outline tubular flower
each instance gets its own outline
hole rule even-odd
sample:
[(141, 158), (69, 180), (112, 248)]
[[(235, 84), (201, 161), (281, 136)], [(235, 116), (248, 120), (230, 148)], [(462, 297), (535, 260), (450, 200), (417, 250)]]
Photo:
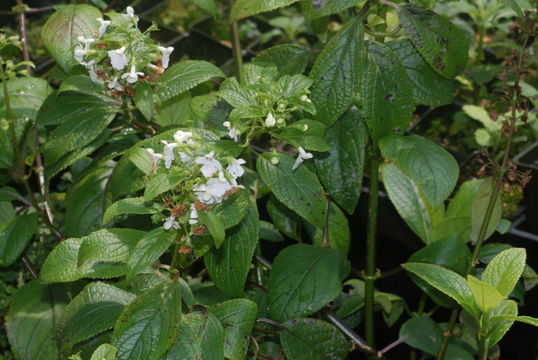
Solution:
[(302, 147), (299, 147), (298, 150), (298, 156), (292, 168), (294, 170), (305, 160), (310, 159), (314, 156), (312, 155), (314, 154), (306, 152)]
[(168, 169), (170, 168), (174, 159), (174, 156), (173, 149), (177, 147), (179, 145), (176, 143), (169, 143), (166, 141), (162, 140), (161, 142), (165, 145), (163, 150), (164, 154), (165, 167)]
[(121, 78), (126, 80), (129, 83), (134, 83), (138, 80), (138, 76), (142, 76), (145, 74), (142, 72), (137, 72), (134, 64), (133, 64), (129, 73), (123, 73), (125, 74), (121, 75)]
[(163, 68), (165, 69), (169, 66), (169, 62), (170, 56), (174, 49), (173, 47), (166, 47), (158, 46), (157, 48), (160, 52), (161, 50), (162, 56), (161, 63)]
[(167, 218), (166, 217), (164, 224), (163, 223), (163, 227), (165, 230), (176, 229), (180, 229), (180, 226), (175, 217), (171, 216)]
[(273, 115), (272, 113), (269, 113), (266, 118), (265, 121), (265, 126), (268, 127), (274, 127), (276, 124), (276, 120)]
[(213, 151), (208, 154), (202, 157), (197, 157), (195, 160), (196, 164), (203, 165), (200, 169), (202, 173), (206, 178), (210, 178), (216, 173), (222, 170), (222, 166), (220, 162), (214, 158), (214, 153)]
[(127, 66), (128, 62), (127, 56), (125, 54), (126, 47), (124, 46), (120, 48), (115, 50), (111, 50), (107, 52), (110, 58), (112, 67), (118, 70), (122, 70)]
[(105, 33), (107, 28), (111, 23), (112, 22), (108, 20), (104, 20), (103, 18), (98, 18), (96, 19), (100, 24), (98, 31), (98, 38), (101, 38), (104, 34)]

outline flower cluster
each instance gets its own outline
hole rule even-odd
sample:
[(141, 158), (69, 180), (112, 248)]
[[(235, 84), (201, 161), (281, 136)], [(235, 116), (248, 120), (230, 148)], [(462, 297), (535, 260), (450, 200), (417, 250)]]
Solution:
[(74, 50), (74, 57), (77, 62), (86, 68), (92, 81), (102, 85), (116, 96), (120, 96), (125, 91), (130, 92), (130, 88), (139, 80), (153, 80), (165, 71), (169, 64), (173, 47), (164, 47), (155, 45), (149, 36), (150, 32), (157, 29), (154, 25), (142, 33), (138, 28), (138, 19), (132, 7), (127, 7), (125, 14), (110, 14), (110, 21), (102, 18), (96, 18), (100, 25), (93, 38), (88, 38), (81, 36), (77, 39), (79, 43)]
[[(164, 201), (165, 207), (170, 209), (170, 216), (166, 217), (163, 225), (165, 229), (178, 229), (187, 224), (194, 225), (198, 224), (198, 211), (202, 210), (207, 211), (226, 200), (228, 196), (243, 187), (237, 184), (237, 179), (243, 175), (245, 171), (242, 166), (246, 160), (229, 157), (220, 158), (210, 144), (191, 132), (179, 130), (173, 135), (174, 141), (162, 140), (162, 154), (151, 148), (145, 149), (151, 158), (153, 173), (165, 171), (179, 173), (183, 179)], [(197, 226), (192, 229), (195, 234), (203, 231)]]

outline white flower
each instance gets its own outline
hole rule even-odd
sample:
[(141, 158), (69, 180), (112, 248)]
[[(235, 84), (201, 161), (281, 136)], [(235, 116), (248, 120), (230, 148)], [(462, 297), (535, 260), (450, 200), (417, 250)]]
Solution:
[(90, 48), (90, 44), (91, 44), (96, 41), (92, 38), (85, 38), (84, 36), (80, 36), (76, 39), (80, 42), (84, 44), (84, 50), (88, 51)]
[(265, 121), (265, 126), (268, 127), (274, 127), (276, 123), (276, 119), (274, 117), (272, 113), (269, 113), (266, 118)]
[(217, 178), (211, 178), (206, 184), (202, 184), (196, 187), (194, 190), (199, 201), (207, 204), (211, 204), (218, 203), (222, 202), (223, 198), (227, 191), (231, 190), (232, 186), (224, 176), (221, 170)]
[(239, 143), (240, 138), (239, 140), (240, 133), (237, 129), (233, 128), (231, 128), (228, 133), (228, 136), (233, 140), (238, 143)]
[(84, 56), (88, 55), (90, 50), (90, 46), (95, 40), (91, 38), (86, 38), (83, 36), (78, 36), (77, 40), (82, 43), (81, 45), (77, 45), (75, 48), (74, 52), (74, 56), (76, 61), (82, 64), (84, 61)]
[(193, 132), (186, 132), (179, 130), (173, 134), (174, 137), (174, 141), (175, 139), (176, 143), (181, 144), (185, 142), (191, 138), (193, 134), (191, 133)]
[(234, 180), (243, 175), (245, 171), (241, 165), (246, 163), (244, 159), (233, 159), (231, 164), (227, 166), (226, 170), (231, 174)]
[(157, 48), (160, 52), (161, 50), (162, 56), (161, 63), (163, 68), (166, 69), (169, 65), (170, 54), (173, 52), (174, 48), (172, 47), (167, 47), (157, 46)]
[(96, 19), (100, 24), (98, 31), (98, 38), (101, 38), (104, 34), (105, 33), (107, 28), (111, 23), (112, 22), (108, 20), (104, 20), (103, 18), (98, 18)]
[(170, 168), (174, 159), (174, 156), (173, 149), (177, 147), (179, 145), (176, 143), (169, 143), (166, 141), (162, 140), (161, 142), (165, 145), (163, 150), (164, 156), (165, 166), (168, 170)]
[(304, 160), (311, 159), (313, 156), (313, 154), (307, 152), (301, 147), (299, 147), (298, 150), (298, 156), (292, 168), (294, 171)]
[(306, 124), (304, 124), (303, 127), (303, 132), (306, 132), (309, 128), (310, 127)]
[(136, 69), (134, 64), (133, 64), (129, 73), (124, 73), (121, 77), (121, 78), (126, 80), (129, 83), (134, 83), (138, 80), (138, 76), (142, 76), (145, 74), (142, 72), (136, 72)]
[(190, 161), (191, 159), (191, 157), (187, 154), (183, 152), (178, 152), (178, 153), (180, 156), (180, 160), (185, 163)]
[(214, 158), (214, 153), (213, 151), (208, 154), (202, 157), (197, 157), (195, 160), (196, 164), (203, 165), (200, 169), (203, 175), (207, 178), (211, 177), (217, 172), (222, 171), (222, 166), (220, 162)]
[(198, 223), (198, 213), (194, 204), (191, 204), (190, 209), (191, 207), (191, 211), (189, 217), (189, 224), (193, 225)]
[(92, 60), (86, 63), (84, 62), (80, 63), (84, 66), (85, 66), (89, 73), (90, 79), (95, 83), (99, 83), (100, 81), (94, 69), (95, 60)]
[(306, 95), (302, 95), (300, 98), (301, 101), (309, 103), (313, 102), (308, 98), (308, 96)]
[(126, 47), (125, 46), (115, 50), (110, 50), (109, 49), (108, 54), (110, 58), (112, 66), (114, 69), (121, 70), (125, 68), (127, 66), (128, 62), (127, 56), (125, 54)]
[(223, 126), (227, 128), (227, 129), (231, 129), (231, 123), (229, 121), (225, 121), (224, 123), (223, 121)]
[(118, 78), (119, 77), (115, 76), (112, 81), (109, 82), (107, 86), (108, 86), (109, 89), (113, 89), (122, 92), (120, 91), (124, 91), (124, 87), (119, 83)]
[(122, 14), (123, 17), (127, 19), (133, 20), (135, 23), (138, 22), (138, 15), (137, 17), (134, 13), (134, 9), (130, 6), (129, 5), (126, 9), (126, 14)]
[(279, 158), (275, 156), (271, 158), (271, 163), (274, 165), (278, 165), (279, 161)]
[(155, 167), (159, 161), (163, 158), (163, 155), (155, 152), (152, 148), (147, 148), (146, 150), (150, 155), (152, 158), (152, 166)]
[(171, 216), (167, 218), (166, 217), (164, 224), (163, 223), (163, 227), (165, 230), (176, 229), (180, 229), (180, 225), (179, 224), (175, 219), (175, 217)]
[(210, 193), (206, 192), (207, 188), (205, 184), (202, 184), (197, 186), (193, 189), (195, 193), (198, 200), (199, 201), (206, 204), (211, 204), (215, 202), (213, 198)]

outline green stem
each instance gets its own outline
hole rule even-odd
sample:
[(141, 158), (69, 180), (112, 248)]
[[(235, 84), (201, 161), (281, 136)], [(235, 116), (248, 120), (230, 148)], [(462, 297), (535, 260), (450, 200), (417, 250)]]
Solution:
[(376, 247), (377, 229), (378, 207), (379, 170), (380, 158), (376, 144), (372, 144), (372, 149), (370, 159), (370, 185), (368, 205), (368, 223), (366, 245), (366, 267), (364, 279), (365, 279), (365, 328), (366, 340), (370, 346), (375, 347), (374, 309), (374, 284), (376, 277), (376, 270), (375, 266), (376, 260)]
[[(239, 35), (238, 26), (237, 22), (233, 21), (230, 26), (230, 30), (232, 38), (232, 46), (236, 78), (240, 83), (244, 83), (244, 79), (243, 62), (242, 52)], [(230, 8), (233, 4), (233, 0), (230, 0)]]

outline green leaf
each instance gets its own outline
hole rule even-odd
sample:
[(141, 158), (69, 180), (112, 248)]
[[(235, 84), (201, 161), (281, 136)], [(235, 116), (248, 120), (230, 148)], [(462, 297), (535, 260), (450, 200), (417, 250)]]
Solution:
[(437, 289), (456, 300), (468, 313), (476, 319), (479, 319), (479, 310), (476, 306), (471, 291), (467, 282), (463, 277), (452, 271), (437, 265), (422, 263), (407, 263), (402, 265), (406, 270), (412, 272)]
[(140, 197), (136, 198), (129, 198), (120, 200), (110, 205), (106, 210), (103, 216), (103, 224), (107, 224), (112, 220), (114, 216), (128, 214), (153, 214), (157, 213), (161, 210), (161, 206), (153, 202), (149, 202)]
[(160, 173), (155, 176), (151, 178), (146, 186), (144, 193), (144, 199), (147, 201), (153, 200), (157, 196), (176, 187), (179, 183), (185, 179), (185, 170), (178, 168), (173, 168), (168, 171), (163, 173)]
[(80, 43), (76, 40), (80, 35), (89, 38), (93, 38), (98, 29), (99, 25), (96, 19), (102, 16), (99, 10), (89, 5), (81, 4), (83, 5), (69, 5), (62, 8), (50, 16), (41, 31), (41, 37), (44, 44), (48, 51), (65, 72), (69, 72), (73, 66), (77, 64), (73, 54), (75, 46)]
[(63, 230), (68, 237), (77, 237), (84, 236), (102, 227), (102, 217), (109, 200), (109, 195), (106, 190), (111, 174), (115, 165), (114, 161), (109, 161), (98, 166), (78, 181), (68, 190), (65, 203), (66, 207), (65, 223)]
[(415, 104), (420, 104), (434, 106), (440, 106), (452, 103), (455, 83), (439, 75), (430, 67), (408, 39), (400, 39), (387, 44), (394, 52), (399, 59), (412, 83), (413, 97)]
[(309, 75), (314, 81), (311, 91), (311, 98), (317, 110), (316, 119), (324, 123), (328, 126), (335, 122), (350, 106), (357, 89), (357, 85), (364, 58), (364, 47), (363, 34), (359, 17), (353, 17), (342, 30), (329, 41), (317, 58)]
[(251, 264), (252, 258), (258, 242), (259, 234), (259, 224), (258, 215), (254, 207), (251, 207), (243, 221), (228, 231), (226, 238), (220, 248), (212, 249), (205, 255), (204, 260), (206, 266), (209, 274), (214, 284), (225, 294), (232, 297), (239, 297), (244, 296), (244, 287)]
[(400, 215), (413, 232), (418, 235), (421, 240), (427, 244), (432, 243), (432, 237), (431, 233), (433, 220), (429, 205), (422, 195), (416, 184), (395, 165), (386, 163), (381, 165), (382, 176), (384, 185), (390, 200)]
[[(16, 216), (16, 213), (14, 208), (11, 202), (7, 201), (0, 201), (0, 227), (6, 222), (10, 220)], [(1, 237), (3, 235), (0, 235), (0, 239)], [(3, 196), (1, 195), (0, 195), (1, 198)], [(0, 194), (2, 194), (1, 191)]]
[(259, 63), (269, 63), (274, 65), (277, 67), (279, 76), (299, 74), (303, 73), (308, 63), (309, 55), (309, 51), (302, 46), (294, 44), (281, 44), (267, 49), (259, 53), (252, 61), (254, 64)]
[(346, 359), (349, 351), (349, 345), (347, 340), (341, 332), (334, 326), (318, 319), (292, 319), (283, 324), (287, 329), (280, 332), (280, 338), (283, 350), (287, 358), (297, 360), (331, 360)]
[(498, 319), (510, 320), (522, 322), (533, 326), (538, 327), (538, 318), (536, 318), (528, 316), (523, 316), (503, 315), (498, 315), (489, 319), (492, 321)]
[(0, 225), (0, 266), (4, 267), (9, 266), (15, 262), (22, 254), (37, 229), (37, 214), (27, 214), (25, 215), (18, 215)]
[[(265, 153), (257, 158), (257, 169), (262, 180), (273, 192), (279, 201), (304, 218), (319, 227), (323, 227), (325, 216), (325, 197), (323, 189), (316, 176), (303, 164), (293, 171), (294, 160), (288, 156), (280, 154)], [(272, 164), (271, 159), (276, 157), (279, 161), (277, 165)]]
[(349, 274), (350, 267), (345, 257), (340, 251), (303, 244), (296, 244), (283, 249), (275, 259), (268, 282), (268, 305), (271, 318), (276, 321), (283, 322), (295, 317), (306, 316), (315, 312), (338, 296), (342, 289), (342, 280)]
[(296, 214), (279, 201), (278, 201), (274, 195), (271, 195), (268, 200), (266, 204), (266, 208), (269, 215), (272, 221), (276, 227), (281, 233), (290, 238), (295, 240), (299, 240), (299, 229), (301, 218)]
[(368, 139), (366, 126), (359, 111), (350, 110), (338, 119), (325, 133), (325, 140), (329, 144), (330, 148), (328, 152), (315, 157), (315, 163), (318, 175), (325, 188), (329, 193), (331, 198), (340, 206), (350, 214), (353, 213), (358, 202), (362, 187), (362, 183), (365, 160), (365, 151)]
[(441, 75), (449, 79), (453, 79), (457, 75), (464, 69), (468, 59), (469, 40), (466, 33), (456, 26), (452, 24), (445, 18), (431, 11), (423, 9), (413, 4), (401, 4), (398, 10), (398, 16), (401, 24), (415, 47), (432, 68)]
[(149, 232), (141, 239), (133, 250), (129, 258), (127, 263), (129, 270), (127, 275), (128, 279), (133, 277), (159, 258), (170, 246), (178, 236), (177, 232), (173, 230), (164, 230), (161, 226)]
[(258, 309), (256, 303), (246, 299), (233, 299), (217, 304), (209, 308), (209, 312), (215, 316), (220, 322), (224, 330), (224, 357), (231, 360), (241, 360), (246, 359), (246, 352), (250, 336), (254, 326)]
[(163, 356), (162, 360), (196, 360), (200, 359), (207, 360), (220, 360), (224, 359), (224, 331), (222, 325), (214, 315), (209, 312), (197, 312), (199, 311), (182, 316), (180, 324), (179, 334), (176, 338), (174, 343), (167, 353)]
[(472, 293), (476, 304), (481, 311), (486, 314), (499, 305), (506, 297), (506, 296), (500, 294), (496, 288), (489, 284), (478, 279), (472, 275), (468, 275), (467, 280), (469, 287)]
[(273, 133), (274, 137), (279, 138), (293, 145), (295, 148), (302, 147), (306, 150), (324, 152), (330, 150), (330, 147), (325, 140), (323, 136), (324, 136), (326, 129), (325, 125), (317, 121), (311, 120), (300, 120), (286, 127), (279, 133)]
[(127, 259), (144, 233), (138, 230), (126, 229), (103, 229), (81, 238), (71, 238), (63, 241), (52, 250), (46, 259), (41, 269), (40, 278), (44, 283), (63, 282), (72, 282), (86, 277), (91, 278), (112, 278), (127, 274)]
[(60, 86), (57, 93), (58, 95), (64, 92), (73, 92), (81, 94), (90, 95), (101, 99), (105, 101), (114, 101), (113, 98), (105, 94), (102, 86), (98, 84), (93, 82), (90, 77), (86, 75), (79, 74), (77, 75), (69, 76), (61, 82)]
[(216, 5), (215, 0), (191, 0), (191, 1), (203, 10), (215, 17), (217, 17), (218, 13), (218, 10)]
[(199, 219), (200, 223), (206, 225), (209, 232), (213, 238), (214, 244), (217, 249), (219, 249), (224, 241), (226, 235), (224, 226), (222, 222), (218, 216), (214, 211), (210, 211), (206, 212), (200, 211), (199, 214)]
[(276, 242), (276, 243), (285, 241), (284, 240), (284, 238), (280, 233), (276, 227), (276, 226), (269, 222), (261, 220), (259, 226), (260, 224), (260, 239), (266, 240), (272, 242)]
[(301, 3), (306, 16), (311, 19), (316, 19), (325, 16), (337, 13), (357, 5), (358, 1), (356, 0), (325, 0), (321, 1), (317, 0), (302, 0)]
[[(487, 178), (482, 181), (472, 204), (471, 211), (471, 240), (474, 245), (478, 241), (479, 234), (485, 220), (485, 216), (490, 199), (493, 194), (492, 192), (494, 179), (492, 178)], [(494, 204), (492, 214), (487, 225), (484, 240), (486, 240), (495, 232), (502, 217), (502, 209), (500, 196), (497, 196), (496, 202)]]
[(381, 153), (385, 159), (390, 161), (403, 172), (406, 176), (410, 177), (420, 190), (431, 206), (435, 208), (443, 203), (455, 187), (459, 173), (459, 168), (457, 162), (448, 152), (438, 145), (427, 139), (416, 135), (406, 136), (397, 136), (393, 135), (382, 138), (379, 143)]
[(270, 11), (282, 7), (290, 5), (298, 1), (299, 0), (254, 0), (256, 1), (248, 0), (236, 0), (233, 5), (230, 14), (230, 22), (234, 22), (243, 18), (258, 14), (264, 12)]
[(68, 353), (76, 343), (89, 339), (94, 336), (107, 330), (112, 329), (116, 320), (119, 316), (125, 306), (132, 302), (136, 296), (130, 293), (108, 284), (100, 282), (92, 282), (85, 287), (65, 308), (63, 314), (58, 323), (58, 331), (57, 336), (63, 352)]
[(45, 157), (45, 164), (49, 165), (57, 161), (63, 156), (69, 152), (75, 150), (92, 142), (110, 123), (114, 118), (119, 109), (115, 103), (103, 101), (102, 99), (88, 95), (71, 95), (59, 96), (51, 95), (44, 104), (39, 112), (37, 122), (43, 125), (58, 125), (51, 133), (48, 140), (43, 146), (42, 151)]
[(482, 280), (496, 288), (501, 295), (508, 296), (513, 291), (523, 272), (526, 260), (526, 252), (524, 248), (513, 248), (502, 251), (490, 261), (482, 275)]
[(109, 344), (102, 344), (95, 350), (90, 359), (91, 360), (116, 360), (117, 348)]
[[(429, 317), (427, 316), (417, 316), (408, 320), (401, 326), (399, 334), (399, 339), (405, 339), (405, 343), (412, 347), (420, 350), (436, 357), (444, 337), (442, 328)], [(451, 339), (448, 344), (445, 355), (447, 359), (470, 360), (474, 359), (473, 355), (467, 350)]]
[(60, 354), (55, 343), (55, 325), (69, 299), (64, 287), (56, 286), (49, 286), (41, 284), (38, 280), (32, 280), (15, 293), (11, 299), (10, 308), (5, 321), (11, 351), (17, 360), (60, 360)]
[(155, 105), (154, 103), (152, 86), (149, 83), (143, 82), (136, 85), (136, 92), (134, 100), (136, 105), (138, 109), (147, 120), (151, 121), (155, 109)]
[(15, 158), (12, 145), (9, 138), (7, 131), (0, 131), (0, 169), (8, 169), (12, 168)]
[[(40, 78), (24, 77), (13, 79), (6, 81), (11, 111), (10, 115), (19, 118), (27, 118), (35, 120), (38, 114), (38, 111), (48, 96), (52, 93), (52, 89), (46, 80)], [(7, 118), (4, 95), (4, 89), (0, 93), (0, 117)]]
[(392, 134), (401, 134), (406, 130), (411, 120), (414, 107), (413, 100), (413, 94), (410, 80), (398, 58), (390, 48), (383, 44), (367, 41), (368, 53), (366, 64), (361, 71), (358, 92), (362, 107), (372, 138), (376, 141), (385, 136)]
[(181, 299), (179, 285), (175, 283), (166, 282), (140, 295), (124, 309), (116, 323), (113, 334), (114, 338), (113, 344), (118, 350), (116, 360), (154, 360), (159, 359), (173, 343), (178, 332), (181, 314)]
[(506, 315), (517, 316), (518, 310), (517, 303), (512, 300), (503, 300), (499, 306), (491, 311), (490, 315), (491, 317), (489, 322), (488, 320), (488, 326), (487, 333), (490, 334), (487, 339), (488, 343), (487, 342), (488, 347), (491, 347), (498, 343), (514, 323), (514, 320), (505, 319), (501, 318), (494, 318), (498, 315)]
[(222, 203), (216, 206), (214, 210), (217, 216), (222, 223), (225, 229), (228, 229), (240, 223), (244, 219), (248, 212), (251, 206), (250, 196), (248, 191), (243, 189), (239, 189), (235, 193), (229, 196), (229, 198)]
[(225, 76), (219, 68), (212, 64), (204, 61), (192, 60), (186, 60), (172, 66), (156, 81), (157, 87), (156, 94), (160, 101), (163, 102), (188, 90), (200, 84), (213, 78), (221, 78)]
[(448, 206), (446, 216), (449, 217), (467, 217), (470, 219), (472, 211), (474, 201), (481, 185), (483, 180), (479, 179), (475, 179), (466, 181), (459, 187), (457, 192), (450, 202)]
[[(349, 225), (346, 216), (338, 206), (331, 202), (329, 209), (328, 228), (328, 243), (331, 248), (338, 250), (347, 255), (349, 251), (351, 237)], [(307, 224), (307, 231), (312, 239), (312, 243), (318, 246), (323, 246), (323, 229), (318, 228), (311, 224)]]

